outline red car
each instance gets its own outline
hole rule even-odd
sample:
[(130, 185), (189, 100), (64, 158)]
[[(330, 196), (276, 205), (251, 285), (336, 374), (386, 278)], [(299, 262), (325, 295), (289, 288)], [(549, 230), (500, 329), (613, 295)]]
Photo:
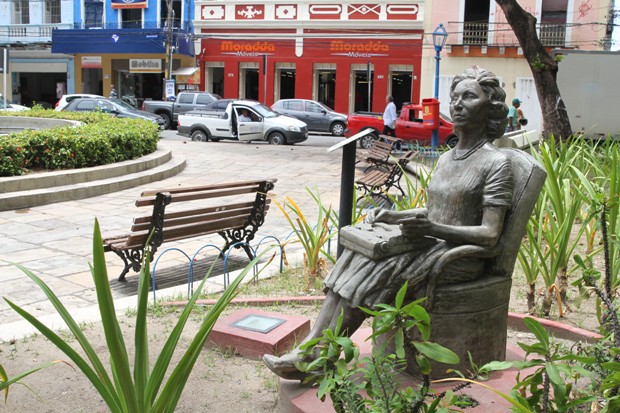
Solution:
[[(396, 121), (396, 136), (401, 139), (416, 142), (422, 146), (430, 146), (431, 142), (432, 130), (423, 126), (422, 113), (422, 105), (404, 104)], [(373, 132), (360, 140), (360, 146), (365, 149), (369, 148), (382, 132), (383, 128), (382, 113), (362, 112), (356, 112), (349, 115), (347, 119), (347, 128), (345, 131), (345, 137), (349, 137), (370, 128)], [(438, 141), (439, 145), (455, 146), (458, 141), (458, 137), (453, 134), (453, 125), (444, 115), (440, 115), (440, 120), (438, 134)]]

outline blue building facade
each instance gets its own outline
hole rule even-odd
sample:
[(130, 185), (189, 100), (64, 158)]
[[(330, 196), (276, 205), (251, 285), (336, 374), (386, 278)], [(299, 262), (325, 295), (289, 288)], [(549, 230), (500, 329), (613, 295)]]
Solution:
[(51, 47), (53, 30), (73, 28), (74, 9), (74, 0), (13, 0), (0, 2), (0, 46), (8, 51), (8, 65), (6, 83), (4, 78), (0, 84), (0, 93), (6, 96), (8, 101), (29, 106), (38, 103), (44, 106), (53, 105), (62, 94), (66, 93), (73, 81), (73, 55), (52, 53)]
[[(74, 0), (72, 11), (72, 27), (52, 30), (52, 53), (73, 56), (73, 82), (68, 89), (74, 92), (108, 95), (113, 85), (120, 96), (134, 97), (139, 101), (143, 99), (160, 99), (163, 94), (163, 84), (167, 69), (173, 74), (193, 74), (195, 70), (193, 30), (194, 1), (188, 0)], [(194, 83), (179, 76), (177, 82)], [(172, 48), (168, 54), (168, 44)]]

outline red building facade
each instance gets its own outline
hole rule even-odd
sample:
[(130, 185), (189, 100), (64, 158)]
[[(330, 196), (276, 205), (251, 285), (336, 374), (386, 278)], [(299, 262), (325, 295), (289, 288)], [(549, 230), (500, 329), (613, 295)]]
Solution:
[(397, 104), (409, 101), (419, 102), (420, 96), (420, 75), (423, 40), (421, 4), (390, 4), (386, 2), (362, 4), (313, 2), (293, 4), (223, 4), (218, 1), (196, 2), (195, 32), (200, 40), (197, 62), (200, 68), (200, 85), (202, 89), (230, 98), (246, 98), (255, 99), (270, 105), (278, 99), (299, 98), (318, 100), (340, 112), (347, 113), (358, 110), (383, 111), (387, 94), (393, 95)]

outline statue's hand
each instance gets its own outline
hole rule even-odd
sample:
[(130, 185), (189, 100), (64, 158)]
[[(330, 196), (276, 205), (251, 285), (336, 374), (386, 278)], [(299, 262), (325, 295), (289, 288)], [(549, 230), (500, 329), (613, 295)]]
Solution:
[(382, 219), (387, 211), (381, 208), (373, 208), (369, 210), (368, 211), (364, 221), (372, 225), (373, 224), (377, 222), (382, 222)]
[(421, 213), (415, 215), (415, 216), (399, 220), (398, 222), (401, 232), (405, 237), (410, 238), (420, 238), (426, 235), (430, 234), (432, 223), (428, 219), (426, 213)]

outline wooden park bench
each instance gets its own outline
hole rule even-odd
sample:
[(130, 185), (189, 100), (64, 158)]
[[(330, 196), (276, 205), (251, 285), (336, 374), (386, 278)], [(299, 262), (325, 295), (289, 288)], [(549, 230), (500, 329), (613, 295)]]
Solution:
[(389, 164), (388, 170), (373, 169), (367, 172), (361, 177), (355, 181), (356, 186), (358, 193), (361, 193), (356, 202), (368, 197), (375, 200), (382, 200), (392, 205), (392, 203), (387, 194), (391, 188), (397, 188), (403, 197), (406, 195), (404, 190), (400, 184), (400, 180), (405, 170), (406, 165), (418, 154), (418, 151), (409, 151), (395, 160), (394, 164)]
[(388, 142), (377, 140), (369, 150), (356, 153), (356, 163), (363, 162), (370, 165), (363, 171), (365, 172), (374, 167), (386, 168), (389, 163), (389, 159), (391, 155), (394, 146), (394, 142)]
[[(104, 252), (111, 251), (121, 257), (125, 266), (119, 277), (119, 281), (124, 281), (126, 275), (131, 268), (137, 273), (140, 269), (145, 247), (149, 234), (153, 233), (149, 244), (153, 255), (163, 243), (216, 233), (224, 238), (225, 244), (221, 251), (222, 255), (237, 242), (244, 242), (234, 247), (244, 249), (250, 260), (254, 258), (251, 248), (247, 244), (253, 239), (256, 232), (263, 223), (271, 201), (267, 196), (268, 191), (273, 190), (276, 179), (223, 183), (205, 186), (144, 191), (135, 203), (136, 207), (152, 207), (152, 214), (135, 217), (130, 232), (124, 235), (103, 239)], [(166, 211), (167, 206), (172, 204), (176, 206)]]

